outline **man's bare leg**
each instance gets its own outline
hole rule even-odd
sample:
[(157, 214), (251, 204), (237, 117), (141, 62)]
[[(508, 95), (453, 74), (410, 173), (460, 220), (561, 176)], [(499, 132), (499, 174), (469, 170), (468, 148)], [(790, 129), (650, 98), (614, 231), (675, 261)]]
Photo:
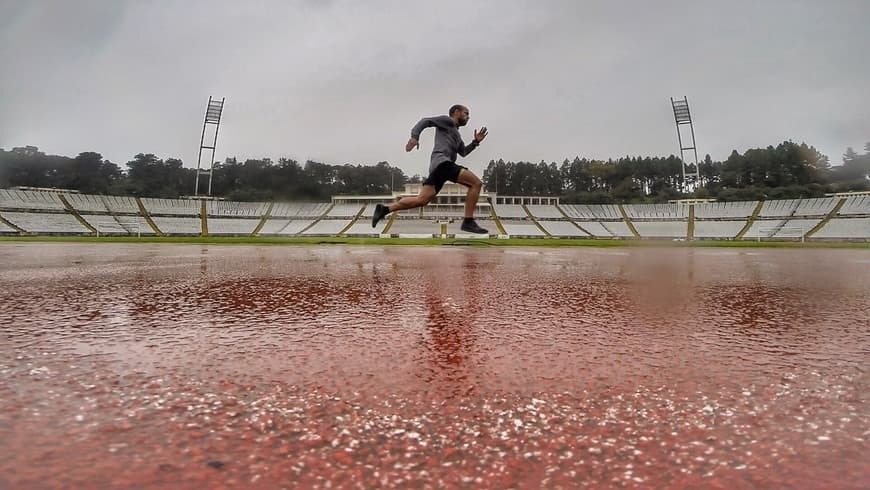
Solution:
[(424, 206), (436, 196), (435, 185), (423, 185), (419, 194), (414, 197), (405, 197), (387, 206), (380, 204), (376, 205), (372, 220), (372, 227), (375, 228), (378, 222), (392, 212)]
[(474, 218), (474, 211), (482, 189), (482, 183), (478, 177), (473, 174), (470, 170), (464, 169), (459, 176), (457, 182), (468, 187), (468, 189), (465, 204), (465, 212), (464, 216), (467, 218)]
[(480, 234), (487, 234), (489, 231), (481, 227), (474, 221), (474, 211), (482, 189), (482, 183), (478, 177), (474, 175), (471, 171), (464, 169), (458, 177), (457, 182), (468, 187), (465, 205), (465, 217), (461, 227), (462, 231)]
[(392, 212), (424, 206), (434, 198), (436, 194), (434, 185), (423, 185), (419, 194), (414, 197), (405, 197), (396, 202), (391, 204), (388, 206), (389, 212)]

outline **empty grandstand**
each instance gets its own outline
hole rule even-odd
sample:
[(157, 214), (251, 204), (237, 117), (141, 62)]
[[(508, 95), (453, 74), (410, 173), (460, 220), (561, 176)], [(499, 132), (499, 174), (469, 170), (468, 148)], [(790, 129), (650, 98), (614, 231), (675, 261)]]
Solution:
[(74, 215), (67, 213), (4, 211), (0, 212), (5, 220), (19, 228), (35, 234), (84, 234), (92, 232), (91, 230), (78, 221)]
[(616, 236), (606, 227), (601, 222), (593, 221), (575, 221), (574, 225), (586, 232), (592, 237), (601, 239), (605, 238), (610, 239)]
[(206, 209), (209, 217), (246, 218), (261, 218), (269, 209), (269, 203), (265, 202), (239, 202), (227, 201), (212, 200), (206, 201)]
[(682, 204), (627, 204), (622, 207), (631, 220), (659, 220), (664, 219), (668, 220), (685, 219), (688, 217), (688, 212), (689, 206)]
[(856, 196), (852, 196), (846, 197), (844, 202), (837, 214), (847, 216), (870, 216), (870, 195), (860, 195)]
[(150, 215), (155, 216), (199, 216), (201, 207), (201, 201), (186, 199), (163, 199), (141, 198), (141, 203)]
[(633, 222), (633, 225), (641, 238), (662, 238), (685, 239), (687, 236), (687, 221), (666, 221), (641, 221)]
[[(506, 235), (513, 237), (519, 237), (542, 238), (547, 236), (547, 233), (536, 224), (528, 221), (510, 220), (501, 219), (500, 221)], [(494, 230), (490, 230), (491, 233)]]
[(207, 222), (208, 234), (216, 236), (220, 235), (239, 236), (251, 235), (257, 227), (261, 220), (258, 218), (218, 218), (208, 217)]
[(17, 233), (16, 229), (8, 225), (4, 222), (0, 220), (0, 234), (8, 234)]
[(613, 205), (578, 205), (568, 204), (560, 206), (568, 217), (574, 219), (597, 220), (621, 220), (622, 216), (617, 206)]
[[(214, 200), (139, 198), (120, 196), (90, 195), (60, 190), (0, 189), (0, 234), (15, 234), (237, 236), (319, 236), (463, 237), (459, 227), (465, 212), (463, 187), (451, 183), (427, 206), (395, 213), (372, 228), (371, 217), (376, 204), (391, 202), (419, 191), (419, 184), (411, 184), (403, 191), (381, 196), (335, 196), (331, 202), (241, 202)], [(677, 202), (666, 204), (563, 204), (553, 197), (498, 196), (485, 192), (474, 211), (480, 225), (489, 230), (489, 236), (573, 239), (578, 238), (686, 240), (724, 239), (765, 240), (870, 240), (870, 195), (831, 196), (826, 198), (731, 202)]]
[(560, 221), (554, 220), (543, 220), (539, 222), (540, 226), (552, 237), (565, 238), (588, 238), (593, 236), (583, 231), (584, 230), (571, 221), (565, 220)]
[(620, 238), (633, 238), (635, 237), (633, 233), (625, 221), (601, 221), (600, 223), (602, 227), (612, 234), (612, 236)]
[(826, 239), (854, 240), (857, 239), (870, 239), (870, 218), (862, 217), (857, 217), (853, 218), (834, 218), (829, 221), (817, 232), (813, 234), (813, 238)]
[(265, 202), (240, 202), (211, 200), (206, 202), (206, 225), (208, 234), (214, 236), (242, 236), (251, 235), (260, 223), (262, 219), (270, 210), (270, 204)]
[(323, 219), (314, 223), (308, 228), (300, 232), (304, 235), (321, 236), (334, 236), (339, 234), (343, 230), (347, 228), (352, 223), (351, 219), (344, 218), (342, 219)]
[(727, 219), (732, 220), (736, 218), (748, 218), (753, 215), (754, 211), (758, 205), (759, 201), (739, 201), (737, 202), (707, 202), (694, 204), (694, 213), (695, 219)]
[(746, 220), (739, 221), (735, 220), (708, 220), (706, 221), (695, 221), (693, 236), (696, 239), (734, 239), (739, 233), (747, 224)]
[(565, 216), (556, 205), (527, 205), (526, 207), (532, 216), (537, 219), (552, 219), (563, 220)]
[(260, 231), (258, 236), (290, 236), (297, 235), (312, 226), (330, 210), (333, 204), (327, 203), (274, 203), (271, 213)]
[(803, 199), (799, 200), (798, 204), (793, 212), (792, 216), (801, 217), (810, 217), (814, 216), (823, 217), (833, 211), (840, 199), (831, 197), (832, 198)]
[(334, 218), (352, 218), (358, 216), (364, 205), (351, 203), (340, 203), (334, 205), (327, 214), (327, 217)]
[(43, 192), (12, 189), (0, 189), (0, 209), (27, 211), (32, 210), (36, 211), (47, 210), (53, 210), (62, 211), (66, 208), (60, 198), (60, 194), (53, 192)]
[(494, 204), (493, 209), (499, 217), (507, 219), (524, 219), (528, 217), (528, 215), (522, 205), (512, 204)]

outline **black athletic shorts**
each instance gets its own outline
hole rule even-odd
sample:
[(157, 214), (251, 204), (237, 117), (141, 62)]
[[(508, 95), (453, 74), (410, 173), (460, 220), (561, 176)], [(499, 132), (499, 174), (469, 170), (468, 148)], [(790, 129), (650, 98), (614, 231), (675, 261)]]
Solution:
[(448, 161), (439, 164), (423, 183), (423, 185), (431, 185), (435, 186), (436, 194), (442, 189), (445, 182), (450, 181), (456, 183), (462, 171), (468, 169), (465, 167)]

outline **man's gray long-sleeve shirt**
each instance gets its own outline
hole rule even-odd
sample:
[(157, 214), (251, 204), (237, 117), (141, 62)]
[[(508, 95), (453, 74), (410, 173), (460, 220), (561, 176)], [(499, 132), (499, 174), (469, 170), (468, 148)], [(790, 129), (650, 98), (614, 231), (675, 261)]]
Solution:
[(457, 153), (464, 158), (479, 145), (475, 139), (471, 144), (466, 146), (462, 140), (457, 127), (452, 118), (446, 115), (430, 117), (421, 119), (411, 130), (411, 136), (419, 141), (421, 132), (425, 129), (431, 127), (436, 127), (436, 133), (430, 161), (429, 173), (431, 174), (440, 163), (447, 162), (455, 162)]

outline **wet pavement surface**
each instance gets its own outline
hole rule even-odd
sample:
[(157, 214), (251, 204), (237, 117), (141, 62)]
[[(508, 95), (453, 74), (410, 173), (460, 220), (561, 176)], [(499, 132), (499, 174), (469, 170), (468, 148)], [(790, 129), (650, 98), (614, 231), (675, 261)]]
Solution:
[(0, 247), (0, 488), (128, 487), (143, 488), (365, 488), (382, 487), (545, 488), (606, 487), (651, 488), (867, 488), (870, 484), (867, 362), (870, 340), (870, 251), (833, 249), (531, 248), (155, 245), (9, 243)]

